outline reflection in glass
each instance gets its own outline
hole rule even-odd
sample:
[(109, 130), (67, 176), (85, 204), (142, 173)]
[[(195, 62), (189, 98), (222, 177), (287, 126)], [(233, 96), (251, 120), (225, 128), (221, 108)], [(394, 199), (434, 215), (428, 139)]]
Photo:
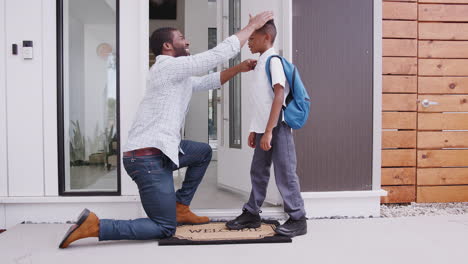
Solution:
[[(209, 139), (209, 143), (213, 149), (217, 149), (217, 110), (218, 96), (218, 92), (215, 88), (215, 90), (209, 90), (209, 100), (208, 107), (209, 115), (208, 125)], [(208, 49), (214, 48), (217, 44), (217, 28), (208, 28)], [(217, 71), (216, 67), (213, 71)]]
[(116, 114), (117, 101), (116, 32), (116, 0), (63, 0), (63, 32), (64, 112), (65, 192), (117, 192), (118, 144)]
[[(230, 148), (241, 148), (241, 129), (242, 131), (241, 122), (241, 75), (239, 74), (232, 78), (229, 82), (229, 144)], [(241, 0), (229, 0), (229, 34), (231, 35), (237, 32), (241, 29), (241, 18), (240, 14), (241, 6)], [(242, 62), (240, 53), (239, 55), (229, 61), (229, 67), (232, 67)]]

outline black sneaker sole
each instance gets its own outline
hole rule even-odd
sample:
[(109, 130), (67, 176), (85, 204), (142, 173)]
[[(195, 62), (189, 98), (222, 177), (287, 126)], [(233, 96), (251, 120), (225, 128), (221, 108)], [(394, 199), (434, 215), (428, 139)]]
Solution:
[(292, 238), (298, 236), (304, 235), (307, 234), (307, 229), (304, 229), (292, 232), (284, 232), (280, 230), (276, 229), (275, 232), (280, 235), (286, 236)]
[(231, 230), (239, 230), (247, 228), (257, 228), (261, 226), (261, 222), (257, 222), (259, 223), (249, 223), (242, 225), (231, 225), (227, 223), (226, 222), (226, 227)]

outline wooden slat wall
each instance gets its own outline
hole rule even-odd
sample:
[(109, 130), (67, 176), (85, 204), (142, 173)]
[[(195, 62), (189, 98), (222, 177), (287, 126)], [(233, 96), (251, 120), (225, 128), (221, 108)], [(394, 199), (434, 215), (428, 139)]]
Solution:
[(388, 191), (388, 197), (382, 197), (382, 203), (408, 203), (416, 200), (417, 130), (417, 110), (418, 36), (418, 3), (414, 1), (383, 1), (383, 95), (382, 100), (383, 120), (382, 129), (382, 188)]
[[(435, 202), (468, 202), (468, 0), (383, 0), (383, 56), (382, 171), (382, 188), (388, 190), (389, 196), (382, 198), (382, 203)], [(426, 99), (439, 104), (423, 107), (421, 102)]]
[(421, 0), (418, 4), (418, 14), (419, 18), (418, 27), (419, 31), (418, 38), (418, 97), (420, 101), (427, 99), (439, 104), (426, 107), (418, 106), (417, 161), (416, 183), (417, 187), (417, 202), (468, 202), (468, 78), (468, 0)]

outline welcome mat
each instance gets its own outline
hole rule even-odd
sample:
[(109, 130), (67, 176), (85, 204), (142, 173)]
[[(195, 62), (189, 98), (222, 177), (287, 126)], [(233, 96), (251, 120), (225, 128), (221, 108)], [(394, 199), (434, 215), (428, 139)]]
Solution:
[(226, 222), (211, 222), (207, 224), (197, 225), (182, 225), (177, 227), (176, 233), (173, 237), (159, 240), (159, 246), (186, 245), (207, 245), (230, 244), (270, 243), (288, 243), (292, 242), (291, 238), (285, 236), (277, 235), (274, 230), (279, 225), (278, 221), (263, 220), (261, 226), (258, 228), (247, 228), (239, 230), (230, 230), (225, 226)]

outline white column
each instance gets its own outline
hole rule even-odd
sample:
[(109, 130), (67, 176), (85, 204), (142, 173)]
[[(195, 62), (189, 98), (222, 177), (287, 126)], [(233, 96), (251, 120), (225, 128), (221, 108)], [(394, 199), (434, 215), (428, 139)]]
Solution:
[(382, 122), (382, 50), (382, 1), (378, 0), (374, 0), (374, 50), (374, 100), (374, 107), (373, 114), (374, 112), (373, 129), (374, 132), (373, 137), (373, 165), (372, 188), (374, 190), (381, 190), (381, 152)]
[(43, 28), (42, 32), (43, 38), (43, 73), (43, 118), (44, 160), (44, 187), (46, 196), (58, 196), (58, 140), (57, 127), (58, 123), (57, 116), (57, 63), (56, 28), (57, 24), (56, 17), (56, 0), (43, 0), (42, 13), (42, 18)]
[[(10, 196), (42, 196), (44, 192), (43, 123), (43, 86), (42, 65), (43, 61), (42, 24), (42, 1), (36, 0), (6, 0), (6, 45), (10, 47), (12, 43), (18, 43), (20, 54), (16, 56), (7, 53), (6, 66), (6, 81), (7, 111), (8, 154), (8, 183)], [(33, 60), (24, 60), (21, 55), (22, 40), (33, 40)]]
[[(146, 76), (148, 72), (149, 54), (149, 2), (144, 0), (134, 1), (136, 0), (120, 0), (120, 99), (120, 126), (121, 146), (123, 147), (127, 140), (129, 130), (140, 102), (142, 100), (146, 84)], [(122, 173), (121, 177), (122, 191), (122, 195), (137, 195), (138, 191), (135, 183), (132, 182), (130, 178), (126, 173), (122, 163), (121, 169)]]
[[(8, 196), (8, 181), (7, 177), (8, 173), (7, 154), (7, 127), (6, 104), (7, 103), (6, 96), (6, 54), (11, 53), (11, 50), (6, 47), (6, 42), (5, 38), (6, 36), (5, 19), (0, 19), (0, 87), (0, 196)], [(0, 0), (0, 17), (3, 18), (5, 17), (5, 0)], [(0, 207), (0, 224), (1, 226), (2, 211), (1, 211), (3, 207)]]

